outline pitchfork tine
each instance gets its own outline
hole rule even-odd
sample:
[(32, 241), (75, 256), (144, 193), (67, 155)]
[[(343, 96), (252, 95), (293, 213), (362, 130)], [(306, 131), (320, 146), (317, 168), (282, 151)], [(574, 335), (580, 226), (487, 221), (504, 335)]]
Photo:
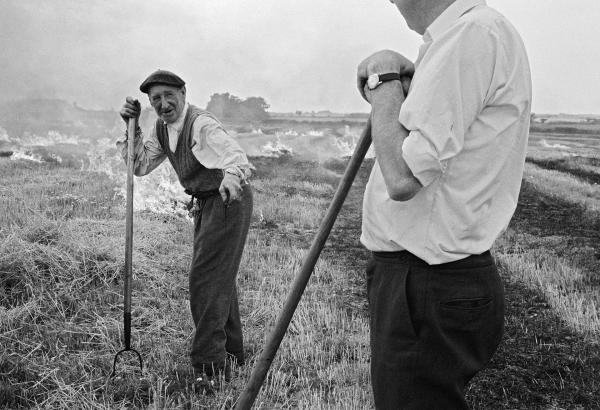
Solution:
[(116, 367), (118, 358), (120, 354), (126, 351), (130, 351), (134, 352), (137, 356), (139, 360), (140, 370), (141, 373), (143, 373), (143, 362), (142, 358), (140, 354), (137, 350), (129, 348), (125, 348), (116, 353), (116, 354), (114, 358), (113, 366), (113, 370), (110, 376), (112, 379), (116, 374)]

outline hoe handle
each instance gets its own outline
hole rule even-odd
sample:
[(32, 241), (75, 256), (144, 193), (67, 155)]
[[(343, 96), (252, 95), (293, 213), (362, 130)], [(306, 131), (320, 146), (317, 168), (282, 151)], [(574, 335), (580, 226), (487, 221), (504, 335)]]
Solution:
[(299, 272), (296, 276), (284, 305), (278, 317), (274, 328), (271, 333), (251, 374), (250, 378), (235, 407), (236, 410), (247, 410), (251, 409), (286, 331), (322, 250), (346, 197), (364, 158), (371, 144), (371, 124), (369, 120), (361, 136), (330, 205)]
[(129, 118), (128, 123), (127, 169), (126, 198), (126, 233), (124, 285), (124, 338), (126, 350), (130, 348), (131, 325), (131, 298), (132, 276), (132, 259), (133, 237), (133, 203), (134, 171), (134, 165), (135, 159), (134, 146), (137, 123), (136, 118)]

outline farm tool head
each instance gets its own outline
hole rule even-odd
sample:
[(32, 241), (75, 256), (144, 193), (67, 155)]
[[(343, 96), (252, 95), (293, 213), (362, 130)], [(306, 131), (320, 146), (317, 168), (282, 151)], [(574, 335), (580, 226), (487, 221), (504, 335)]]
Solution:
[(132, 139), (128, 141), (127, 158), (127, 187), (126, 210), (126, 235), (125, 258), (124, 281), (124, 348), (115, 354), (111, 378), (115, 376), (118, 358), (123, 353), (129, 351), (134, 353), (139, 361), (140, 372), (143, 372), (143, 361), (140, 353), (131, 347), (131, 302), (132, 268), (133, 225), (133, 179), (135, 155), (134, 152), (134, 137), (136, 132), (137, 122), (135, 118), (128, 119), (128, 136)]
[(115, 354), (113, 365), (113, 370), (111, 374), (111, 378), (115, 377), (117, 372), (117, 364), (119, 356), (123, 353), (129, 351), (133, 352), (136, 355), (139, 362), (140, 373), (143, 373), (143, 360), (140, 353), (136, 349), (131, 348), (130, 343), (130, 324), (131, 316), (130, 314), (127, 316), (125, 316), (125, 321), (129, 326), (125, 325), (125, 347)]
[(131, 347), (131, 277), (132, 279), (131, 270), (131, 263), (126, 260), (124, 292), (124, 348), (115, 354), (113, 365), (113, 370), (110, 377), (112, 378), (116, 376), (118, 359), (121, 354), (128, 351), (132, 352), (136, 355), (139, 362), (140, 373), (143, 373), (143, 361), (140, 353)]

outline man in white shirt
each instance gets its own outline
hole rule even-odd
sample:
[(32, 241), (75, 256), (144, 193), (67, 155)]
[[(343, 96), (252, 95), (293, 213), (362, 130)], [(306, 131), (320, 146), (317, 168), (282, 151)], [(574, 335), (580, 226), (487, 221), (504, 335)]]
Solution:
[[(466, 384), (491, 358), (503, 334), (504, 300), (503, 287), (489, 249), (500, 233), (505, 230), (516, 207), (527, 146), (531, 99), (530, 70), (523, 43), (511, 24), (482, 0), (392, 0), (411, 29), (424, 36), (415, 65), (399, 54), (385, 49), (368, 57), (358, 67), (358, 89), (371, 106), (372, 137), (377, 158), (365, 191), (361, 242), (374, 253), (366, 272), (371, 319), (372, 381), (376, 407), (382, 409), (467, 408), (464, 393)], [(401, 78), (412, 77), (408, 93), (404, 93)]]
[[(194, 217), (194, 233), (193, 254), (189, 277), (190, 305), (196, 330), (191, 349), (191, 373), (200, 377), (204, 387), (211, 387), (205, 383), (222, 374), (229, 378), (230, 361), (244, 364), (242, 328), (239, 314), (236, 284), (236, 277), (251, 219), (253, 202), (251, 189), (247, 181), (250, 171), (250, 166), (245, 153), (236, 141), (229, 136), (219, 121), (209, 113), (186, 102), (185, 82), (174, 73), (164, 70), (156, 70), (141, 84), (140, 90), (148, 95), (150, 103), (159, 117), (148, 138), (144, 139), (139, 128), (134, 139), (136, 159), (134, 167), (135, 175), (140, 176), (146, 175), (168, 158), (186, 192), (192, 196), (190, 208)], [(138, 118), (140, 114), (140, 104), (128, 96), (120, 113), (123, 119)], [(127, 145), (126, 141), (116, 144), (122, 146), (122, 156), (126, 159)]]

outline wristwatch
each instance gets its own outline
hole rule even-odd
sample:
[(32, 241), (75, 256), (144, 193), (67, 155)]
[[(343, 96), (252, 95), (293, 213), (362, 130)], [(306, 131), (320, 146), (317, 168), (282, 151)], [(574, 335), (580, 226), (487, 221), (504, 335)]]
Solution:
[(390, 72), (392, 73), (378, 74), (372, 74), (368, 77), (367, 81), (367, 85), (371, 91), (376, 88), (384, 82), (396, 80), (400, 80), (400, 73)]

